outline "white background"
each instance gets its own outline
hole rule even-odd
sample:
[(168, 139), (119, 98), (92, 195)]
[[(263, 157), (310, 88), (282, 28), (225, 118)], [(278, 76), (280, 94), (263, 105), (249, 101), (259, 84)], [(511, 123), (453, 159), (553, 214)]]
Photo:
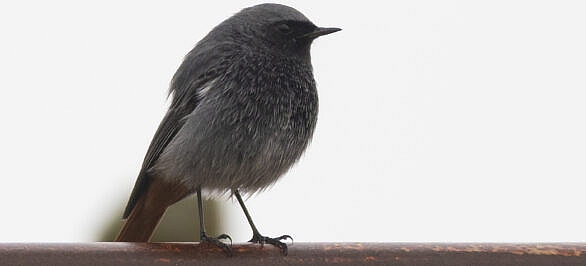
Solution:
[[(316, 40), (311, 52), (321, 102), (318, 126), (313, 143), (298, 165), (270, 190), (247, 200), (257, 223), (266, 235), (289, 233), (299, 241), (586, 241), (585, 187), (586, 169), (586, 91), (586, 10), (582, 1), (283, 1), (301, 11), (317, 25), (342, 27), (343, 31)], [(182, 1), (151, 3), (144, 1), (98, 1), (84, 4), (78, 1), (2, 1), (0, 9), (0, 241), (93, 241), (112, 216), (121, 214), (150, 141), (166, 109), (166, 93), (170, 79), (186, 53), (216, 24), (255, 1)], [(235, 202), (227, 202), (234, 241), (248, 241), (249, 230)]]

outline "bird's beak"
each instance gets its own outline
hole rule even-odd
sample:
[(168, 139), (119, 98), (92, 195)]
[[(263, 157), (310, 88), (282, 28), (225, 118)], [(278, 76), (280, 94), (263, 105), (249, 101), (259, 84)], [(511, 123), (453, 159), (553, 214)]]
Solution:
[(302, 36), (302, 38), (307, 39), (314, 39), (318, 37), (340, 31), (342, 29), (333, 27), (330, 28), (327, 28), (317, 27), (313, 31)]

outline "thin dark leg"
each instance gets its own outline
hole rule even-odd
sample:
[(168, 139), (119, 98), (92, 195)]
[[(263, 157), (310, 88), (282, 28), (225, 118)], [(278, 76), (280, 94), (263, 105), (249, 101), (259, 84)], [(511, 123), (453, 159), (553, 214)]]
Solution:
[(273, 238), (262, 236), (259, 232), (254, 223), (246, 207), (238, 190), (234, 190), (234, 194), (236, 197), (241, 207), (242, 208), (250, 226), (253, 232), (253, 238), (248, 242), (259, 243), (263, 245), (266, 243), (270, 244), (279, 248), (284, 255), (287, 255), (288, 248), (286, 243), (281, 242), (281, 240), (292, 239), (292, 237), (288, 235), (283, 235), (279, 237)]
[(238, 190), (235, 190), (234, 194), (236, 197), (240, 205), (244, 212), (244, 213), (253, 232), (253, 235), (260, 235), (260, 234), (253, 221), (242, 199)]
[(203, 238), (205, 235), (204, 219), (203, 208), (201, 193), (201, 187), (198, 187), (196, 191), (197, 197), (197, 202), (199, 218), (200, 232), (200, 238)]
[(231, 251), (230, 245), (228, 245), (220, 241), (220, 239), (229, 239), (231, 244), (232, 240), (228, 234), (223, 234), (215, 238), (207, 236), (205, 232), (204, 221), (203, 207), (201, 195), (201, 187), (197, 187), (196, 191), (197, 195), (197, 202), (199, 218), (200, 230), (200, 243), (210, 243), (215, 245), (221, 248), (225, 251), (230, 255)]

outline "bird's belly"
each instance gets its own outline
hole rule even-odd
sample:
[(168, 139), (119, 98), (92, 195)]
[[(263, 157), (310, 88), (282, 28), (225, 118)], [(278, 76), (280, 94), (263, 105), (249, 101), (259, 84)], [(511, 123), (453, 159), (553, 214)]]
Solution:
[(277, 127), (272, 124), (233, 128), (229, 127), (209, 130), (192, 130), (190, 138), (179, 144), (173, 144), (173, 149), (167, 150), (162, 159), (166, 162), (159, 164), (159, 174), (170, 181), (178, 182), (183, 186), (187, 186), (189, 190), (193, 191), (199, 186), (206, 189), (222, 192), (235, 189), (251, 193), (261, 190), (271, 185), (295, 163), (304, 151), (309, 141), (311, 132), (299, 126)]
[(207, 161), (207, 166), (200, 165), (205, 167), (207, 178), (201, 179), (195, 175), (191, 177), (195, 182), (212, 189), (239, 189), (244, 192), (248, 191), (252, 192), (263, 189), (272, 184), (296, 162), (305, 148), (304, 136), (299, 135), (299, 132), (290, 131), (274, 132), (273, 131), (265, 135), (262, 133), (252, 136), (248, 136), (239, 134), (232, 136), (232, 140), (229, 145), (218, 145), (224, 149), (215, 149), (210, 151), (209, 156), (203, 161)]

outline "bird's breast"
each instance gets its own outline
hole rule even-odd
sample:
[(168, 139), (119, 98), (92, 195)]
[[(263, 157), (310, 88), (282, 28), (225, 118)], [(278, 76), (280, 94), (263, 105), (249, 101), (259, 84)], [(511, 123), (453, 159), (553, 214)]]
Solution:
[(180, 182), (194, 188), (198, 186), (219, 190), (240, 189), (244, 192), (253, 192), (264, 188), (273, 183), (297, 161), (306, 148), (312, 137), (316, 122), (318, 103), (317, 94), (311, 73), (297, 70), (284, 73), (284, 69), (275, 68), (269, 69), (263, 68), (254, 75), (243, 70), (232, 70), (231, 75), (236, 71), (240, 74), (216, 80), (198, 106), (186, 119), (184, 125), (162, 155), (159, 164), (162, 174), (171, 178), (179, 177)]

